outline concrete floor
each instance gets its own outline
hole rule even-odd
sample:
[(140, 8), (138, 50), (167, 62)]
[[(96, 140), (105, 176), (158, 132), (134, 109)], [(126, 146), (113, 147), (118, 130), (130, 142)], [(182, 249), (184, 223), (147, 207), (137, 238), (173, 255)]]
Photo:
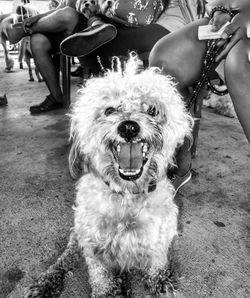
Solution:
[[(29, 83), (27, 70), (20, 70), (16, 68), (14, 72), (7, 74), (3, 72), (3, 59), (0, 51), (0, 94), (7, 92), (9, 105), (0, 109), (0, 273), (0, 298), (23, 298), (25, 288), (54, 262), (64, 249), (68, 241), (69, 231), (73, 221), (73, 212), (71, 207), (74, 201), (74, 182), (70, 177), (67, 164), (69, 127), (68, 119), (64, 111), (47, 113), (46, 115), (30, 116), (28, 109), (30, 105), (42, 101), (48, 93), (44, 83)], [(237, 119), (232, 119), (217, 115), (210, 110), (204, 109), (197, 152), (197, 158), (193, 163), (196, 174), (192, 181), (182, 189), (175, 200), (180, 208), (180, 233), (173, 246), (173, 262), (175, 274), (178, 278), (179, 288), (178, 297), (193, 298), (211, 297), (216, 298), (242, 298), (250, 297), (250, 201), (250, 148), (243, 134)], [(89, 297), (86, 269), (80, 262), (74, 272), (74, 277), (69, 279), (65, 290), (61, 297), (66, 298)], [(77, 81), (73, 80), (74, 89), (72, 93), (74, 98)]]

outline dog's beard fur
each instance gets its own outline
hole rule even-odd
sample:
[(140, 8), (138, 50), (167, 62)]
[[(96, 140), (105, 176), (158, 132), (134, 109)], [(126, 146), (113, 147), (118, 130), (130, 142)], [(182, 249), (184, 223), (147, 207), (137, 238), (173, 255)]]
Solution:
[[(90, 280), (93, 290), (93, 297), (98, 297), (98, 293), (105, 293), (112, 292), (115, 286), (111, 272), (114, 268), (119, 270), (135, 268), (146, 271), (151, 281), (159, 275), (159, 271), (164, 269), (167, 264), (167, 252), (172, 239), (177, 233), (177, 208), (172, 199), (174, 191), (172, 184), (165, 178), (168, 167), (174, 165), (174, 154), (176, 150), (183, 142), (186, 136), (191, 137), (192, 118), (187, 112), (180, 96), (170, 78), (162, 75), (158, 69), (151, 68), (139, 74), (132, 67), (133, 63), (128, 63), (132, 68), (128, 68), (123, 72), (110, 72), (102, 78), (94, 78), (89, 80), (86, 87), (82, 89), (79, 99), (73, 107), (71, 115), (71, 130), (72, 146), (69, 158), (71, 174), (75, 177), (80, 174), (82, 176), (77, 185), (77, 196), (75, 212), (75, 225), (74, 229), (80, 246), (84, 248), (84, 253), (89, 269)], [(149, 188), (152, 184), (157, 187), (152, 193)]]
[[(149, 181), (160, 181), (165, 175), (168, 167), (174, 164), (174, 153), (176, 149), (183, 141), (185, 136), (190, 136), (191, 116), (186, 112), (181, 98), (170, 79), (160, 74), (155, 70), (150, 69), (140, 74), (123, 76), (117, 72), (113, 72), (105, 77), (90, 80), (87, 87), (81, 91), (81, 98), (74, 107), (72, 117), (71, 135), (73, 140), (73, 144), (70, 156), (70, 165), (72, 176), (76, 175), (77, 162), (82, 160), (84, 171), (90, 171), (107, 183), (117, 191), (126, 191), (133, 192), (136, 186), (141, 193)], [(128, 142), (118, 133), (118, 127), (125, 119), (138, 123), (140, 132), (133, 139)], [(137, 178), (132, 176), (127, 178), (121, 177), (124, 172), (140, 171)], [(131, 162), (131, 168), (128, 167)]]

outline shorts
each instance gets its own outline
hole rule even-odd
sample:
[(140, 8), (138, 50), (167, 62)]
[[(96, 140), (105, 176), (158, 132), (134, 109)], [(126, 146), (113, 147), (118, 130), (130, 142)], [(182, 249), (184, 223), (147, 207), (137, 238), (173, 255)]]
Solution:
[(189, 1), (181, 0), (170, 0), (170, 1), (167, 7), (164, 12), (163, 12), (159, 18), (156, 23), (164, 27), (171, 32), (177, 31), (177, 30), (182, 28), (189, 23), (197, 19), (198, 18), (196, 0), (187, 0)]

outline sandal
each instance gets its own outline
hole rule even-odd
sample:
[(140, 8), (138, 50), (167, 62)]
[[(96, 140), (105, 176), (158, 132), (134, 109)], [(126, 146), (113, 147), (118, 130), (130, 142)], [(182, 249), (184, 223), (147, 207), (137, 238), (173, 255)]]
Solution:
[(48, 95), (45, 100), (41, 103), (37, 105), (31, 106), (30, 109), (30, 113), (33, 114), (39, 114), (54, 110), (63, 108), (63, 104), (55, 101), (52, 95)]

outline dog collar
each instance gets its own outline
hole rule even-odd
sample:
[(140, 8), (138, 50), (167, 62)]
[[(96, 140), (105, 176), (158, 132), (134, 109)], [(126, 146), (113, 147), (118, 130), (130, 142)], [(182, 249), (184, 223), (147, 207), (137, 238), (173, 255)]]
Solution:
[(155, 180), (153, 180), (149, 182), (148, 187), (148, 192), (152, 192), (156, 189), (157, 185), (157, 184)]
[[(148, 187), (148, 193), (152, 192), (156, 189), (157, 185), (156, 181), (154, 180), (153, 180), (149, 182)], [(109, 182), (105, 181), (105, 183), (108, 187), (109, 186)]]

